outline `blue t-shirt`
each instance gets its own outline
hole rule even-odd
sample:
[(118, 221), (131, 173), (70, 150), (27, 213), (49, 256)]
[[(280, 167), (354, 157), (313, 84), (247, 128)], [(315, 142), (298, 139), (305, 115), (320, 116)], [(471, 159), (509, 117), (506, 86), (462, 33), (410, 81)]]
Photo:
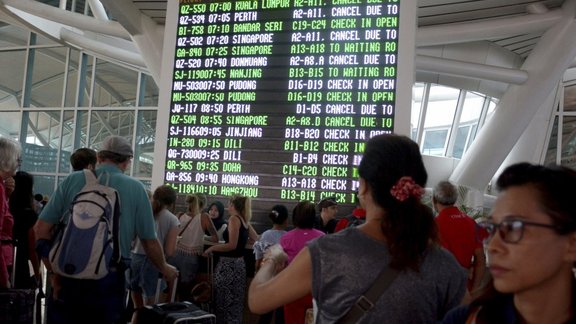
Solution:
[[(96, 171), (98, 177), (104, 172), (108, 172), (109, 178), (108, 185), (118, 191), (120, 202), (121, 210), (119, 234), (120, 250), (122, 256), (129, 257), (131, 244), (133, 240), (136, 236), (142, 239), (156, 239), (155, 222), (152, 212), (151, 205), (144, 187), (140, 181), (123, 174), (121, 170), (114, 164), (101, 164)], [(39, 219), (51, 224), (58, 224), (62, 216), (67, 213), (75, 196), (86, 184), (84, 171), (78, 171), (71, 174), (60, 184), (55, 192), (40, 214)], [(106, 185), (106, 176), (103, 176), (100, 182)]]
[(257, 260), (262, 259), (267, 248), (271, 246), (279, 243), (282, 236), (287, 233), (285, 230), (278, 230), (270, 229), (263, 232), (259, 239), (253, 246), (256, 261)]

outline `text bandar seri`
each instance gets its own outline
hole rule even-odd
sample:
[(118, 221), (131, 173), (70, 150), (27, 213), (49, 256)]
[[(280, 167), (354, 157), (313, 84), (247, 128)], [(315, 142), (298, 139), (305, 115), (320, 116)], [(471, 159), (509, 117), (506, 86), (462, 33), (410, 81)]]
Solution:
[(168, 112), (169, 126), (164, 180), (183, 193), (195, 190), (216, 196), (237, 193), (253, 196), (255, 206), (266, 201), (307, 199), (316, 201), (322, 197), (335, 196), (341, 203), (352, 202), (352, 191), (358, 187), (357, 172), (365, 143), (371, 136), (394, 131), (396, 112), (396, 95), (399, 53), (399, 2), (395, 0), (278, 0), (234, 1), (182, 0), (179, 7), (176, 34), (174, 38), (175, 54)]

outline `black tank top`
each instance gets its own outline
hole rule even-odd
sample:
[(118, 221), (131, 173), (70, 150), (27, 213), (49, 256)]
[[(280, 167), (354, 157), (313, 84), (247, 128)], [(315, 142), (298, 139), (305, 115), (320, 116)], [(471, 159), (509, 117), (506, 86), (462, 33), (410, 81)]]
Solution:
[[(220, 256), (227, 257), (244, 257), (244, 250), (248, 240), (248, 228), (243, 226), (245, 225), (242, 220), (239, 229), (238, 241), (235, 249), (231, 251), (223, 252), (219, 253)], [(229, 227), (227, 227), (223, 233), (223, 238), (225, 242), (229, 243), (229, 233), (228, 231)], [(238, 217), (237, 215), (232, 217)]]

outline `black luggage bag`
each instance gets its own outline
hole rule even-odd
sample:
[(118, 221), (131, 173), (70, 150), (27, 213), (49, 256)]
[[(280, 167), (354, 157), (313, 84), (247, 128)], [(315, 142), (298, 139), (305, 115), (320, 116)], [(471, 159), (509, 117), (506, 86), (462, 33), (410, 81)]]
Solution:
[[(5, 324), (10, 324), (33, 323), (34, 319), (34, 313), (36, 301), (36, 290), (32, 289), (0, 289), (0, 323)], [(16, 265), (17, 245), (17, 240), (2, 240), (2, 244), (13, 244), (13, 267)], [(16, 269), (13, 268), (10, 282), (13, 288), (15, 281)], [(40, 311), (38, 306), (37, 312)]]
[(145, 306), (138, 310), (137, 319), (137, 324), (214, 324), (216, 323), (216, 318), (214, 314), (211, 314), (203, 310), (197, 306), (187, 301), (181, 302), (175, 302), (175, 293), (177, 289), (177, 277), (175, 280), (171, 298), (170, 297), (171, 302), (158, 304), (161, 287), (162, 278), (159, 277), (156, 294), (156, 302), (157, 304)]
[(171, 324), (175, 323), (182, 324), (190, 324), (195, 323), (209, 324), (216, 323), (216, 319), (215, 315), (206, 312), (190, 302), (183, 301), (185, 302), (177, 302), (165, 303), (148, 306), (146, 306), (139, 310), (138, 319), (138, 324)]
[(5, 289), (0, 291), (0, 323), (6, 324), (27, 323), (33, 323), (34, 317), (34, 308), (36, 300), (36, 294), (35, 290), (29, 289)]

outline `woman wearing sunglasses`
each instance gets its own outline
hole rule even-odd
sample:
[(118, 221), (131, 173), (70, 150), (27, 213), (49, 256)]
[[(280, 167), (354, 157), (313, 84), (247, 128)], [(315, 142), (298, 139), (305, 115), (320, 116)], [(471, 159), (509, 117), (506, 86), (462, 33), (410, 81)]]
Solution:
[(520, 163), (507, 168), (498, 179), (497, 185), (501, 193), (496, 202), (491, 215), (487, 221), (481, 224), (489, 234), (484, 243), (492, 279), (484, 293), (469, 305), (454, 310), (446, 316), (444, 323), (574, 323), (576, 319), (576, 282), (573, 271), (576, 260), (576, 203), (573, 189), (576, 185), (576, 171), (562, 167), (547, 167), (525, 163)]

